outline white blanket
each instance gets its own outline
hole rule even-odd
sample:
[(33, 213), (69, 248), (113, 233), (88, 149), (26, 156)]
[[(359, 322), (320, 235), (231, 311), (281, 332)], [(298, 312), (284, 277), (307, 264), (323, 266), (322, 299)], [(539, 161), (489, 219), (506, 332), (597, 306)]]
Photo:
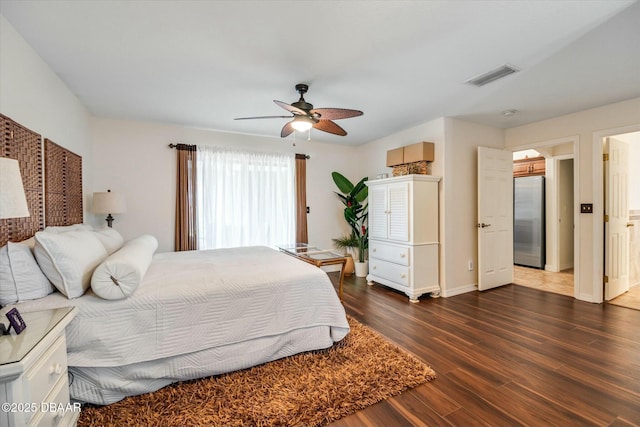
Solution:
[(326, 326), (330, 338), (316, 348), (322, 348), (342, 339), (349, 331), (345, 312), (328, 277), (322, 270), (282, 253), (266, 247), (241, 248), (156, 254), (141, 284), (132, 296), (123, 300), (111, 301), (100, 299), (90, 290), (78, 299), (68, 300), (59, 293), (17, 305), (19, 310), (30, 311), (72, 305), (79, 307), (78, 315), (66, 328), (69, 367), (117, 367), (188, 354), (219, 347)]

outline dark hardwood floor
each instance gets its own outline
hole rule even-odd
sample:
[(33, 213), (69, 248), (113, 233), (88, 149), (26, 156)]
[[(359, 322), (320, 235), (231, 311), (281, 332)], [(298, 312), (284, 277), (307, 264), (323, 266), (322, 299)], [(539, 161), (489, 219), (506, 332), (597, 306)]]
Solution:
[(352, 276), (345, 279), (344, 302), (347, 313), (430, 365), (439, 378), (330, 424), (334, 426), (564, 426), (640, 426), (640, 311), (604, 304), (594, 304), (578, 301), (570, 297), (513, 285), (482, 292), (473, 292), (449, 298), (422, 298), (418, 304), (411, 304), (405, 295), (379, 285), (368, 287), (364, 279)]

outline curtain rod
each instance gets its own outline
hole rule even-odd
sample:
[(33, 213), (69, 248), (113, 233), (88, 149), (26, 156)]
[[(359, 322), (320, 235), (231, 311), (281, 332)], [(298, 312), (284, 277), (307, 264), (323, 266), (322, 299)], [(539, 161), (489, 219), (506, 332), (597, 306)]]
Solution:
[[(310, 159), (311, 157), (311, 156), (304, 154), (302, 154), (296, 153), (296, 158), (301, 158)], [(177, 148), (178, 146), (178, 144), (169, 143), (168, 146), (170, 148)]]

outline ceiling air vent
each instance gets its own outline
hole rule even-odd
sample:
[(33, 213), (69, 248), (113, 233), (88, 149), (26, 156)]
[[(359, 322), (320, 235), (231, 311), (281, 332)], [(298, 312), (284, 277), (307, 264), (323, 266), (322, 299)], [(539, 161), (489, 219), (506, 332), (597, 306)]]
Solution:
[(468, 83), (479, 87), (519, 71), (520, 70), (508, 65), (504, 65), (500, 67), (466, 81)]

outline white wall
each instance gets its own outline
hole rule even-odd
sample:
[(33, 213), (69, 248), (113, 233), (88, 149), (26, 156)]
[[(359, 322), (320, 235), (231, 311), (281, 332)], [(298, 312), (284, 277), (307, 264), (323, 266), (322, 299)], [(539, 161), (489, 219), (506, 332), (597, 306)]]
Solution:
[(0, 112), (6, 116), (35, 132), (83, 157), (83, 177), (85, 197), (85, 217), (86, 215), (86, 202), (93, 177), (91, 142), (91, 136), (89, 132), (89, 114), (87, 110), (65, 84), (14, 29), (4, 16), (0, 15)]
[(505, 146), (515, 149), (521, 146), (528, 146), (554, 140), (579, 138), (575, 155), (574, 172), (577, 176), (579, 184), (575, 196), (576, 210), (580, 203), (594, 203), (594, 214), (579, 214), (575, 231), (578, 244), (575, 259), (576, 268), (575, 273), (578, 284), (578, 288), (575, 295), (578, 299), (594, 302), (602, 302), (602, 219), (603, 205), (602, 194), (601, 137), (614, 134), (609, 132), (616, 130), (620, 133), (631, 131), (640, 124), (640, 97), (629, 100), (505, 130)]
[(431, 175), (442, 176), (444, 153), (443, 147), (444, 135), (444, 118), (439, 118), (385, 137), (357, 147), (357, 153), (359, 161), (361, 175), (374, 179), (377, 174), (384, 173), (388, 173), (391, 178), (392, 174), (392, 168), (386, 166), (386, 153), (388, 150), (423, 141), (434, 142), (435, 160), (431, 166)]
[[(504, 148), (504, 135), (502, 129), (477, 124), (448, 117), (445, 121), (445, 160), (443, 185), (444, 199), (440, 217), (443, 246), (442, 259), (443, 271), (441, 275), (444, 285), (442, 289), (443, 296), (451, 296), (474, 290), (477, 284), (477, 214), (478, 210), (477, 191), (477, 150), (479, 146), (494, 148)], [(473, 260), (473, 271), (468, 271), (468, 263)]]
[[(171, 143), (204, 144), (261, 151), (302, 153), (312, 156), (307, 162), (307, 203), (310, 208), (308, 218), (309, 242), (326, 249), (332, 246), (331, 239), (349, 231), (342, 215), (342, 205), (333, 192), (335, 186), (330, 173), (336, 169), (352, 180), (360, 179), (356, 166), (355, 148), (302, 140), (298, 140), (294, 148), (290, 139), (272, 138), (234, 134), (155, 123), (93, 118), (90, 123), (94, 142), (94, 185), (91, 191), (104, 191), (108, 189), (124, 193), (127, 203), (128, 212), (116, 216), (114, 226), (127, 240), (142, 234), (152, 234), (159, 239), (159, 251), (173, 251), (174, 245), (176, 167), (176, 151), (167, 147)], [(101, 224), (105, 219), (101, 216), (92, 215), (92, 223)]]
[(640, 166), (640, 132), (635, 132), (630, 134), (620, 135), (613, 138), (627, 143), (629, 151), (628, 150), (629, 160), (628, 158), (629, 170), (628, 181), (629, 195), (628, 204), (629, 210), (640, 210), (640, 191), (636, 190), (640, 187)]

